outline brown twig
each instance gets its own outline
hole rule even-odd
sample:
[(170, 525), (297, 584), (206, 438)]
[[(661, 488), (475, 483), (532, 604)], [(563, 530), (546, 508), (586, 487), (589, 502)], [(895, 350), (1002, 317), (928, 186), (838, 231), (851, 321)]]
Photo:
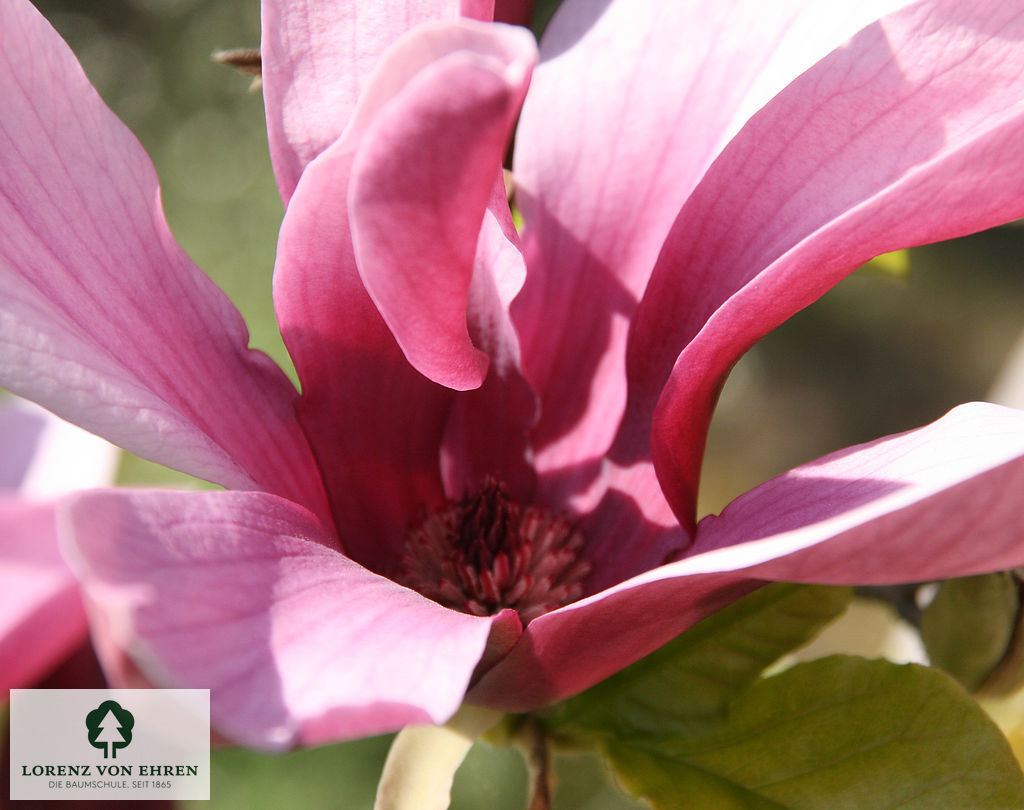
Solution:
[(254, 76), (249, 88), (250, 92), (258, 92), (262, 87), (262, 63), (260, 49), (231, 49), (215, 51), (210, 57), (213, 61), (233, 67), (245, 74)]
[(259, 49), (238, 49), (217, 50), (211, 55), (211, 59), (216, 62), (234, 67), (244, 73), (255, 76), (261, 75), (261, 54)]

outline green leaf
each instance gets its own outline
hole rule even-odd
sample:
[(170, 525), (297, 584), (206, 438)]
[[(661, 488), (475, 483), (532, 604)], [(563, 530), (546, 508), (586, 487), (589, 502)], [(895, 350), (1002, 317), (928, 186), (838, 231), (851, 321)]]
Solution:
[(778, 583), (768, 585), (710, 616), (655, 652), (585, 692), (563, 703), (557, 712), (544, 721), (548, 731), (557, 739), (582, 743), (595, 734), (609, 733), (620, 738), (646, 734), (685, 733), (719, 720), (728, 700), (782, 655), (803, 645), (845, 610), (852, 593), (851, 589)]
[(604, 739), (602, 747), (626, 789), (649, 800), (653, 807), (717, 810), (774, 808), (852, 810), (971, 808), (975, 810), (1024, 808), (1024, 778), (1006, 740), (994, 724), (954, 680), (939, 671), (925, 667), (837, 656), (801, 665), (751, 685), (731, 702), (721, 726), (705, 733)]
[(1006, 655), (1017, 624), (1020, 602), (1017, 583), (1009, 572), (991, 574), (955, 579), (944, 582), (921, 618), (921, 634), (931, 662), (956, 678), (969, 690), (976, 690), (986, 682)]

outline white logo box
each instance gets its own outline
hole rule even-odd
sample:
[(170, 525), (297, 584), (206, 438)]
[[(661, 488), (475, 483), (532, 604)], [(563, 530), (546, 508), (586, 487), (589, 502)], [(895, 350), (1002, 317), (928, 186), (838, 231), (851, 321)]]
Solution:
[(172, 800), (209, 800), (210, 790), (210, 690), (149, 690), (105, 689), (83, 690), (10, 690), (10, 800), (62, 799), (67, 800), (101, 799), (112, 800), (167, 799)]

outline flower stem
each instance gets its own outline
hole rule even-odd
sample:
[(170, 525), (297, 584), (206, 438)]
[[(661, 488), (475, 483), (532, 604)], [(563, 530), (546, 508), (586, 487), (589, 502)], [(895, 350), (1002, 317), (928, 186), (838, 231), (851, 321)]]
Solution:
[(552, 775), (550, 761), (550, 750), (547, 738), (541, 725), (532, 719), (523, 730), (524, 751), (526, 755), (532, 788), (532, 794), (528, 810), (551, 810), (552, 782)]
[(501, 713), (488, 709), (464, 705), (445, 726), (408, 726), (396, 736), (386, 760), (376, 796), (375, 810), (443, 810), (449, 806), (452, 781), (455, 773), (474, 741), (502, 717)]

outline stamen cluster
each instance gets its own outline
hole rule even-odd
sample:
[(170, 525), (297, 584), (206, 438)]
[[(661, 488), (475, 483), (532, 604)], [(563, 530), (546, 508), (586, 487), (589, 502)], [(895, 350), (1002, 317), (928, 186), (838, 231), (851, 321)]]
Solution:
[(537, 505), (524, 508), (509, 498), (502, 484), (488, 477), (479, 490), (428, 515), (409, 535), (397, 580), (442, 605), (474, 615), (492, 615), (508, 607), (517, 611), (524, 625), (543, 614), (581, 598), (583, 592), (582, 581), (591, 569), (588, 563), (578, 559), (584, 540), (568, 521)]

